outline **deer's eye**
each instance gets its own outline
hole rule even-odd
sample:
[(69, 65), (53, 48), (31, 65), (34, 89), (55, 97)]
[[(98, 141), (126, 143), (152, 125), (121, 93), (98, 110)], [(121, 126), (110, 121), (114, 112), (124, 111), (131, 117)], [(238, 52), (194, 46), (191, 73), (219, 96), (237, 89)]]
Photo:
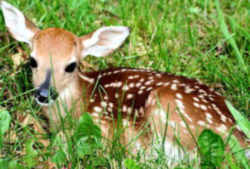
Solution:
[(36, 60), (32, 57), (31, 56), (29, 63), (29, 65), (33, 68), (37, 68), (38, 65)]
[(77, 65), (76, 62), (72, 62), (74, 63), (70, 63), (70, 64), (66, 66), (65, 71), (65, 72), (70, 73), (74, 71)]

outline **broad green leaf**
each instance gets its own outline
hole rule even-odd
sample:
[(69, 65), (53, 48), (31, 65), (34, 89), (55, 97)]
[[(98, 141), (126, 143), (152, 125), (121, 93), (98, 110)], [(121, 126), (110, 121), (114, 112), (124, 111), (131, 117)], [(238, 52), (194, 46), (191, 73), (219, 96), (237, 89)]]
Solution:
[(230, 102), (226, 100), (227, 101), (225, 101), (228, 108), (236, 121), (236, 122), (244, 133), (245, 133), (248, 138), (250, 139), (250, 123), (247, 118), (246, 118), (241, 114), (243, 113), (241, 113), (234, 108)]
[(88, 113), (85, 113), (80, 117), (79, 124), (76, 130), (75, 135), (76, 140), (78, 140), (82, 137), (86, 137), (87, 135), (87, 137), (92, 136), (97, 138), (101, 138), (101, 131), (99, 127), (95, 124), (94, 123), (91, 117)]
[(3, 135), (9, 128), (10, 123), (11, 119), (11, 117), (8, 111), (4, 110), (0, 110), (0, 134)]
[(66, 159), (66, 155), (62, 149), (60, 149), (53, 155), (52, 159), (52, 163), (53, 162), (60, 166), (64, 164), (65, 163), (67, 158)]
[(8, 160), (4, 159), (0, 159), (0, 168), (3, 169), (8, 169)]
[(13, 160), (9, 162), (8, 167), (10, 169), (25, 169), (25, 167), (20, 164), (19, 164), (17, 160)]
[(140, 167), (134, 160), (130, 159), (125, 159), (124, 164), (127, 169), (142, 169)]
[(225, 146), (223, 141), (221, 137), (217, 134), (210, 130), (206, 129), (205, 129), (200, 135), (198, 139), (198, 144), (201, 156), (201, 167), (204, 168), (215, 168), (220, 166), (224, 158), (224, 154)]
[(85, 137), (84, 137), (79, 140), (78, 141), (76, 145), (77, 152), (78, 156), (82, 158), (86, 155), (90, 155), (95, 153), (98, 149), (102, 147), (101, 142), (96, 140), (95, 142), (93, 139)]
[(90, 115), (86, 113), (84, 113), (81, 117), (79, 121), (79, 123), (74, 135), (75, 136), (76, 146), (76, 150), (79, 157), (82, 158), (86, 155), (90, 155), (95, 153), (98, 149), (102, 148), (101, 137), (101, 132), (100, 128), (96, 125), (94, 123)]
[(34, 142), (34, 140), (30, 139), (26, 142), (25, 147), (26, 153), (24, 157), (24, 161), (27, 165), (30, 168), (34, 167), (37, 163), (38, 162), (37, 160), (38, 152), (33, 148)]

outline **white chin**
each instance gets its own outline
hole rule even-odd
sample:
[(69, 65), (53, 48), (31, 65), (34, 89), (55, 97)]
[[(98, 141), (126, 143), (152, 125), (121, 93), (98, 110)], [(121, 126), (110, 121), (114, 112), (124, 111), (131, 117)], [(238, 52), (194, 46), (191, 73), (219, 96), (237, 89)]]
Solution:
[(51, 104), (55, 101), (51, 100), (48, 102), (50, 103), (44, 103), (40, 102), (37, 98), (35, 98), (36, 102), (41, 106), (47, 107), (51, 105), (53, 105)]

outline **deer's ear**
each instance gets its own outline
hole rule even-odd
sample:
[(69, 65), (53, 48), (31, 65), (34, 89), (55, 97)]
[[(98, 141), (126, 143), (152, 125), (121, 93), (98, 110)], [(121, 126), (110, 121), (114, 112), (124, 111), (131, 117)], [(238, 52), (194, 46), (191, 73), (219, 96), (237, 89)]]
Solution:
[(6, 25), (6, 26), (11, 34), (15, 39), (19, 41), (28, 43), (31, 47), (31, 41), (34, 35), (39, 29), (30, 21), (23, 15), (21, 11), (20, 11), (16, 8), (8, 3), (4, 1), (2, 1), (1, 3), (0, 1), (0, 6), (2, 10)]
[(111, 53), (116, 49), (120, 47), (128, 36), (129, 34), (129, 30), (127, 27), (119, 26), (112, 26), (108, 27), (103, 27), (90, 34), (84, 36), (80, 38), (82, 46), (82, 50), (81, 53), (82, 57), (84, 57), (88, 55), (92, 55), (98, 57), (106, 56)]

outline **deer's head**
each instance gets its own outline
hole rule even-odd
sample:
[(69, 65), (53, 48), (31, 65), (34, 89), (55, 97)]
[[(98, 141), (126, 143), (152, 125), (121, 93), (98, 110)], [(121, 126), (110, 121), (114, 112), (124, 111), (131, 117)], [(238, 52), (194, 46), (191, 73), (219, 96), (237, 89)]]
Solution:
[(78, 37), (72, 33), (60, 28), (49, 28), (41, 30), (25, 17), (21, 11), (6, 2), (2, 1), (0, 5), (2, 9), (7, 28), (13, 37), (17, 40), (29, 44), (31, 49), (30, 60), (30, 64), (32, 68), (33, 78), (33, 83), (36, 89), (35, 96), (38, 103), (42, 105), (47, 105), (57, 98), (57, 92), (59, 96), (69, 86), (76, 82), (78, 74), (78, 70), (76, 68), (80, 60), (87, 55), (92, 55), (98, 57), (105, 56), (111, 53), (123, 43), (129, 34), (129, 30), (127, 27), (117, 26), (103, 27), (87, 35), (80, 37)]

